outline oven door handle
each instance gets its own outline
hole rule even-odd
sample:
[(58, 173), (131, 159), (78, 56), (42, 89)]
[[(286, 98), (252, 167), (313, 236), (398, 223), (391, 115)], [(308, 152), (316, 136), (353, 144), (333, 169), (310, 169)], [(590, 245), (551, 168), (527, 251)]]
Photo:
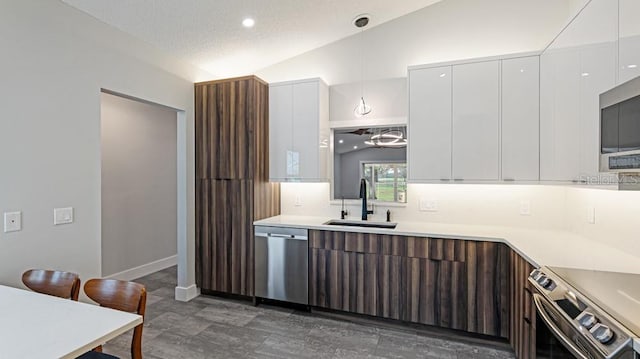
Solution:
[(544, 307), (541, 301), (544, 300), (540, 294), (534, 293), (533, 296), (534, 303), (536, 307), (537, 312), (539, 313), (541, 318), (552, 332), (557, 339), (573, 354), (580, 359), (589, 359), (563, 332), (559, 329), (549, 316)]

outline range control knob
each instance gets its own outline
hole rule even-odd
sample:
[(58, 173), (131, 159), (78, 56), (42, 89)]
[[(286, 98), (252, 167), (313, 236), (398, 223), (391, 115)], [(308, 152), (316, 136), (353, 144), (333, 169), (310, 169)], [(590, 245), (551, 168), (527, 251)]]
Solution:
[(540, 286), (544, 288), (548, 288), (553, 282), (551, 279), (544, 275), (542, 275), (538, 277), (537, 282)]
[(596, 324), (590, 331), (593, 336), (602, 344), (606, 344), (612, 340), (614, 336), (614, 334), (611, 330), (610, 328), (605, 325), (601, 324)]
[(540, 270), (536, 269), (537, 270), (533, 270), (530, 274), (530, 277), (534, 279), (535, 281), (537, 278), (540, 274), (541, 273)]
[(598, 323), (598, 321), (594, 314), (593, 314), (589, 312), (584, 312), (578, 320), (580, 324), (584, 327), (588, 329), (591, 329), (594, 325)]

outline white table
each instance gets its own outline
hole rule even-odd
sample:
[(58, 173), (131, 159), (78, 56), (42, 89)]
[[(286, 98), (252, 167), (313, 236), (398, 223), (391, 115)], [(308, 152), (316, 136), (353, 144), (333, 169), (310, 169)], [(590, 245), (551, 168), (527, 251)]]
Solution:
[(29, 291), (0, 285), (0, 359), (23, 359), (74, 358), (122, 334), (143, 322), (142, 317), (138, 315), (36, 293)]

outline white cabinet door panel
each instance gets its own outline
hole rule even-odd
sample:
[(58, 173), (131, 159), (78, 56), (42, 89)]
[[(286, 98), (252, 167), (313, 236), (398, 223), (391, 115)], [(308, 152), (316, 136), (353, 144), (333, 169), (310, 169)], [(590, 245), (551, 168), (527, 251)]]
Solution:
[(299, 174), (293, 176), (308, 179), (319, 179), (319, 103), (319, 87), (318, 80), (314, 82), (309, 82), (297, 83), (293, 85), (293, 151), (299, 155)]
[(640, 1), (636, 0), (619, 0), (619, 68), (619, 83), (623, 83), (636, 77), (640, 76), (640, 20)]
[(605, 43), (586, 47), (581, 50), (580, 105), (580, 151), (578, 180), (590, 183), (597, 183), (605, 179), (606, 174), (599, 178), (599, 156), (600, 116), (599, 95), (615, 86), (616, 80), (616, 55), (617, 47), (615, 43)]
[(541, 74), (541, 91), (543, 95), (541, 99), (541, 174), (541, 180), (564, 181), (578, 180), (580, 169), (580, 118), (580, 80), (581, 76), (579, 62), (580, 58), (578, 50), (561, 50), (543, 54), (541, 58), (541, 66), (543, 70)]
[(292, 86), (288, 85), (280, 85), (276, 86), (270, 86), (269, 92), (269, 175), (271, 180), (284, 180), (287, 176), (286, 172), (288, 152), (292, 150), (292, 143), (293, 97)]
[(422, 181), (445, 180), (451, 179), (451, 135), (452, 127), (451, 66), (411, 70), (409, 77), (409, 100), (410, 104), (409, 117), (408, 140), (409, 180), (418, 182)]
[(453, 66), (453, 178), (457, 180), (498, 180), (500, 176), (499, 149), (500, 97), (499, 84), (500, 75), (499, 71), (500, 65), (499, 61), (491, 61)]
[(502, 145), (502, 179), (507, 180), (516, 180), (534, 181), (539, 179), (539, 57), (516, 58), (502, 61), (502, 129), (501, 133)]

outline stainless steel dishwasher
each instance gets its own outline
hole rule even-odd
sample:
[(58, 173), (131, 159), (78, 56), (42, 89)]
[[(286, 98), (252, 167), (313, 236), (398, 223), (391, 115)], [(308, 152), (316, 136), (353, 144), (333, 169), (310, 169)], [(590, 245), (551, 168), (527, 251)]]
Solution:
[(255, 226), (255, 296), (257, 297), (307, 305), (308, 301), (308, 231), (304, 229), (260, 226)]

